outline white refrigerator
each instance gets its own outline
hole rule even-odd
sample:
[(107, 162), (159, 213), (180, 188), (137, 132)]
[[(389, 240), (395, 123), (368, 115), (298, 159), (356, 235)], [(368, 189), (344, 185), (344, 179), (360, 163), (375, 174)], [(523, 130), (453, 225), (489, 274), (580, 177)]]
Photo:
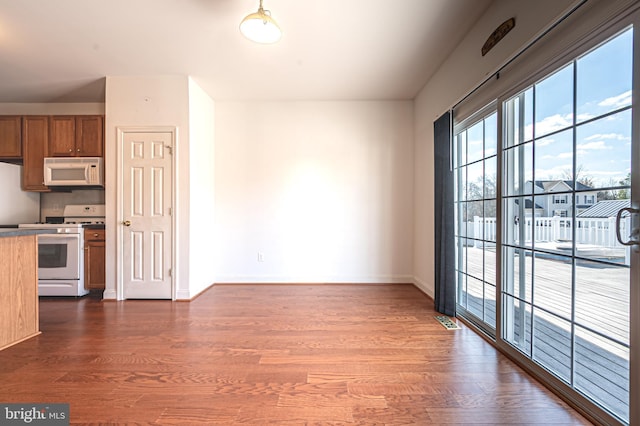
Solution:
[(26, 192), (21, 190), (21, 178), (22, 166), (0, 162), (0, 225), (16, 225), (22, 223), (35, 223), (40, 221), (40, 193)]

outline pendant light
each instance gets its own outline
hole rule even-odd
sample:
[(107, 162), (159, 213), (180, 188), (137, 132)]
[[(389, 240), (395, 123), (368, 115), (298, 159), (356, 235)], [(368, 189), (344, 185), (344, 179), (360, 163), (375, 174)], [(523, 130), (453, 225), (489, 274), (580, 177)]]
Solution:
[(240, 31), (246, 38), (257, 43), (270, 44), (279, 41), (281, 37), (281, 31), (278, 25), (272, 17), (270, 11), (263, 9), (263, 1), (260, 0), (259, 4), (259, 8), (257, 12), (247, 15), (242, 21), (240, 25)]

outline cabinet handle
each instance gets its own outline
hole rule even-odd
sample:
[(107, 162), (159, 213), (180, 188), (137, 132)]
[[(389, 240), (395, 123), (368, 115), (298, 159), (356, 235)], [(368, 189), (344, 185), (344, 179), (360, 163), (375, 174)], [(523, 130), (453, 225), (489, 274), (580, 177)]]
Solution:
[(80, 148), (76, 148), (78, 149), (75, 151), (80, 152)]
[(95, 234), (92, 236), (97, 237), (100, 235), (98, 233), (93, 233)]
[(72, 152), (73, 150), (74, 149), (69, 149), (69, 152)]

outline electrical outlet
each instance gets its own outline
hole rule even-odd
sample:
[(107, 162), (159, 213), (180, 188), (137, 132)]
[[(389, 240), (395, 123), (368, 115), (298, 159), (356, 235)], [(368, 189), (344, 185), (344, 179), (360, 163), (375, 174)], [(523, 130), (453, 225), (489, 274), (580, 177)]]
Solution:
[(264, 262), (264, 254), (262, 252), (258, 252), (257, 259), (258, 257), (258, 262)]

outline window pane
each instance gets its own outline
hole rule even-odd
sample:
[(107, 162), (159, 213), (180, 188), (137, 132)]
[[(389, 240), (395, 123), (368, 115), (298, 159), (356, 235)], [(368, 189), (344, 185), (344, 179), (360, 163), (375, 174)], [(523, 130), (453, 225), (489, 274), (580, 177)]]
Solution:
[(531, 343), (531, 305), (516, 299), (510, 296), (505, 295), (503, 298), (503, 305), (504, 314), (507, 319), (503, 331), (503, 338), (526, 354), (531, 355), (530, 345)]
[(467, 164), (467, 149), (466, 144), (467, 146), (466, 139), (467, 141), (466, 131), (458, 134), (456, 138), (455, 149), (455, 157), (457, 161), (457, 165), (461, 166)]
[(497, 113), (494, 113), (485, 119), (484, 128), (485, 133), (484, 146), (485, 144), (484, 153), (484, 157), (489, 157), (497, 154)]
[(529, 141), (533, 140), (533, 89), (530, 88), (504, 103), (505, 140), (504, 147), (511, 147)]
[(484, 165), (485, 169), (484, 174), (484, 198), (487, 199), (488, 198), (493, 199), (497, 197), (497, 158), (494, 156), (489, 158), (484, 161)]
[(576, 302), (576, 322), (595, 331), (603, 333), (625, 343), (629, 343), (629, 319), (630, 313), (629, 306), (629, 283), (630, 279), (629, 268), (625, 266), (610, 265), (587, 261), (577, 260), (576, 265)]
[(476, 279), (472, 277), (467, 277), (467, 310), (482, 320), (483, 317), (483, 284), (481, 280)]
[(526, 206), (529, 205), (527, 198), (522, 197), (516, 198), (508, 198), (504, 200), (503, 219), (503, 242), (511, 245), (523, 247), (530, 247), (532, 243), (533, 220), (526, 212)]
[(571, 64), (553, 74), (535, 85), (535, 114), (536, 120), (534, 133), (537, 138), (559, 130), (568, 128), (573, 125), (573, 64)]
[[(617, 187), (628, 186), (631, 167), (631, 110), (627, 110), (577, 127), (577, 138), (576, 163), (582, 175), (578, 180), (592, 188)], [(604, 198), (618, 199), (618, 191), (610, 191)]]
[(458, 177), (457, 187), (458, 201), (465, 201), (467, 192), (467, 167), (462, 167), (458, 169), (457, 177)]
[(571, 319), (572, 303), (572, 262), (570, 257), (551, 255), (536, 253), (535, 258), (535, 275), (534, 279), (535, 297), (535, 304), (565, 319)]
[(474, 245), (467, 248), (467, 274), (479, 280), (483, 280), (483, 267), (484, 261), (482, 248), (484, 244), (480, 241), (469, 241)]
[(494, 200), (484, 201), (484, 211), (485, 215), (483, 223), (483, 228), (484, 240), (495, 242), (496, 240), (497, 225), (496, 214), (496, 201)]
[(483, 162), (481, 161), (467, 166), (467, 200), (479, 200), (483, 198), (483, 172)]
[[(485, 265), (484, 278), (485, 282), (495, 287), (496, 283), (496, 249), (495, 244), (491, 243), (485, 243), (484, 246), (485, 261)], [(492, 298), (495, 302), (495, 293)]]
[[(534, 175), (540, 190), (548, 192), (548, 188), (554, 189), (551, 185), (558, 181), (563, 180), (572, 186), (573, 176), (573, 130), (570, 129), (565, 131), (542, 138), (535, 141), (535, 173)], [(571, 187), (565, 189), (571, 189)]]
[(505, 160), (507, 165), (504, 178), (506, 187), (506, 195), (515, 195), (531, 193), (531, 190), (527, 191), (526, 184), (533, 181), (533, 168), (532, 164), (533, 156), (532, 143), (527, 143), (509, 149), (505, 151)]
[(533, 358), (543, 366), (560, 378), (567, 382), (571, 381), (571, 353), (572, 349), (571, 328), (570, 322), (562, 319), (538, 309), (534, 309), (534, 337)]
[(467, 130), (467, 139), (468, 161), (469, 163), (477, 161), (484, 157), (483, 138), (483, 123), (484, 122), (480, 121)]
[(484, 287), (485, 294), (484, 295), (485, 299), (484, 314), (484, 321), (493, 328), (495, 329), (496, 325), (496, 286), (486, 283), (485, 282)]
[(521, 249), (509, 247), (505, 247), (503, 252), (505, 253), (503, 264), (504, 266), (503, 274), (507, 281), (503, 289), (503, 292), (529, 302), (532, 300), (532, 261), (531, 252)]
[(632, 51), (633, 39), (632, 30), (628, 30), (622, 34), (581, 58), (577, 60), (577, 121), (581, 122), (623, 107), (631, 106), (632, 84), (632, 56), (628, 53)]
[(629, 416), (629, 349), (580, 327), (576, 327), (575, 372), (575, 388), (607, 408), (620, 417), (628, 422)]

